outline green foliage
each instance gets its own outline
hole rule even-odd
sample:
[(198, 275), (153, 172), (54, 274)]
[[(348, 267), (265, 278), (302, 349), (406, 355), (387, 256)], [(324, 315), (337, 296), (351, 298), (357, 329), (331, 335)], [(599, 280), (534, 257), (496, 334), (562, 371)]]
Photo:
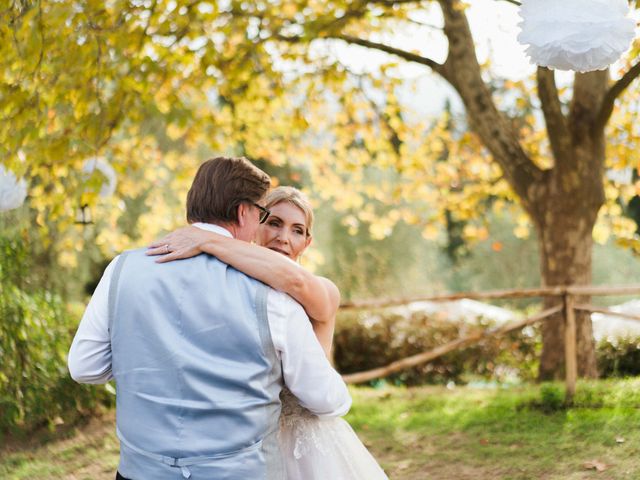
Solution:
[(565, 407), (565, 392), (561, 386), (551, 383), (546, 383), (540, 386), (540, 402), (538, 405), (544, 412), (554, 412)]
[(362, 228), (350, 233), (347, 226), (348, 216), (331, 208), (327, 205), (317, 209), (313, 246), (319, 250), (324, 261), (318, 268), (318, 273), (331, 279), (338, 285), (343, 299), (364, 298), (372, 298), (383, 295), (417, 295), (428, 291), (447, 290), (446, 279), (447, 266), (443, 262), (436, 243), (425, 240), (421, 235), (419, 227), (400, 222), (389, 236), (380, 239), (372, 238), (367, 229), (368, 225), (364, 224)]
[(547, 414), (551, 414), (559, 411), (579, 408), (590, 409), (625, 408), (636, 409), (640, 407), (640, 392), (638, 388), (640, 384), (640, 377), (630, 377), (623, 380), (613, 379), (594, 381), (578, 381), (575, 394), (569, 407), (565, 401), (565, 385), (560, 383), (544, 383), (540, 385), (538, 395), (519, 403), (518, 408), (527, 408), (541, 411)]
[(602, 377), (623, 377), (636, 376), (640, 375), (640, 337), (632, 338), (628, 337), (614, 340), (604, 339), (597, 345), (597, 351), (598, 369)]
[(634, 408), (636, 409), (640, 407), (640, 377), (631, 377), (623, 379), (618, 379), (612, 378), (604, 380), (594, 381), (578, 381), (572, 407), (577, 408)]
[(69, 315), (60, 296), (44, 289), (30, 287), (27, 283), (31, 258), (27, 245), (21, 238), (0, 237), (0, 283), (2, 287), (0, 293), (0, 378), (0, 432), (17, 429), (25, 431), (46, 423), (52, 424), (71, 415), (90, 410), (100, 402), (109, 402), (110, 398), (104, 389), (97, 390), (76, 384), (69, 376), (66, 365), (66, 356), (77, 320)]
[[(476, 325), (449, 321), (420, 313), (406, 315), (381, 311), (377, 312), (344, 313), (339, 316), (335, 338), (335, 361), (338, 369), (344, 374), (358, 372), (380, 367), (409, 356), (427, 351), (457, 339), (492, 327), (489, 322), (481, 322)], [(509, 380), (515, 376), (519, 379), (530, 380), (534, 378), (540, 342), (536, 334), (527, 330), (499, 338), (491, 338), (465, 349), (457, 350), (432, 361), (392, 375), (388, 379), (395, 383), (410, 385), (453, 382), (462, 383), (467, 379), (479, 376), (486, 379)]]
[[(538, 248), (534, 237), (518, 238), (512, 234), (517, 222), (509, 210), (498, 214), (487, 215), (484, 219), (488, 237), (465, 247), (467, 252), (453, 263), (443, 252), (448, 246), (448, 241), (443, 238), (428, 240), (421, 235), (422, 227), (399, 221), (387, 238), (375, 239), (368, 233), (368, 224), (361, 224), (361, 228), (350, 234), (348, 224), (349, 216), (325, 205), (317, 209), (317, 219), (312, 247), (321, 253), (324, 261), (317, 269), (318, 273), (331, 279), (339, 286), (343, 299), (355, 299), (433, 294), (440, 292), (467, 291), (534, 287), (540, 284)], [(607, 264), (608, 269), (629, 269), (629, 255), (614, 255), (620, 248), (612, 247), (600, 247), (596, 252), (596, 261), (605, 256), (612, 258)], [(507, 308), (523, 309), (537, 300), (508, 301)]]
[[(524, 238), (518, 238), (513, 233), (518, 227), (519, 216), (509, 211), (504, 211), (486, 215), (483, 220), (487, 233), (487, 237), (474, 243), (463, 258), (459, 259), (442, 272), (448, 279), (448, 291), (475, 291), (499, 289), (528, 288), (540, 285), (539, 263), (539, 255), (535, 235)], [(520, 308), (524, 308), (533, 302), (526, 299), (509, 302), (511, 306), (516, 305)]]

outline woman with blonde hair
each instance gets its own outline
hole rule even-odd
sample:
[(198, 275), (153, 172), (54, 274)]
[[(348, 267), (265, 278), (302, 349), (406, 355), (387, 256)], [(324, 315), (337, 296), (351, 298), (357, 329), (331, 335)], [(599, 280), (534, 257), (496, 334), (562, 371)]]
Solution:
[[(304, 194), (293, 187), (278, 187), (267, 193), (262, 206), (263, 214), (255, 245), (190, 226), (178, 230), (150, 245), (148, 255), (164, 255), (156, 261), (166, 262), (194, 256), (203, 253), (212, 255), (240, 271), (290, 295), (302, 305), (309, 317), (316, 335), (327, 356), (331, 359), (331, 350), (337, 310), (340, 302), (339, 289), (328, 279), (314, 275), (296, 262), (312, 241), (313, 209)], [(283, 404), (280, 422), (280, 445), (287, 469), (287, 477), (291, 480), (370, 480), (387, 479), (386, 475), (346, 421), (341, 418), (320, 419), (301, 406), (293, 395), (285, 388), (281, 396)]]

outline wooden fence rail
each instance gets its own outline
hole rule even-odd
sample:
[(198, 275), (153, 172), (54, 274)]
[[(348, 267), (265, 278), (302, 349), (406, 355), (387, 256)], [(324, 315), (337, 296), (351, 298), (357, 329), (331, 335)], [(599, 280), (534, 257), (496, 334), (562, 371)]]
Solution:
[(444, 294), (428, 296), (401, 297), (393, 298), (344, 302), (340, 305), (341, 310), (383, 308), (421, 301), (431, 301), (435, 302), (468, 299), (480, 300), (543, 297), (561, 297), (566, 295), (585, 296), (611, 296), (640, 294), (640, 285), (608, 286), (565, 286), (522, 289), (497, 290), (481, 292), (464, 292), (452, 294)]
[(575, 304), (573, 309), (584, 311), (591, 313), (599, 313), (616, 316), (627, 319), (638, 321), (640, 321), (640, 316), (636, 315), (629, 314), (621, 312), (616, 312), (609, 309), (588, 304)]
[(490, 337), (497, 337), (547, 319), (562, 311), (565, 324), (565, 338), (566, 402), (571, 403), (575, 394), (577, 375), (576, 328), (575, 314), (576, 310), (594, 313), (603, 313), (633, 320), (640, 321), (640, 316), (617, 312), (589, 304), (576, 304), (576, 297), (595, 296), (640, 294), (640, 285), (627, 285), (623, 286), (565, 286), (524, 289), (500, 290), (484, 292), (471, 292), (407, 298), (381, 299), (343, 303), (340, 309), (370, 309), (390, 307), (421, 301), (441, 302), (463, 299), (499, 299), (541, 297), (560, 297), (557, 305), (525, 319), (490, 330), (460, 338), (437, 348), (395, 361), (388, 365), (366, 371), (344, 375), (345, 383), (361, 383), (384, 377), (397, 372), (431, 361), (452, 351), (464, 348)]

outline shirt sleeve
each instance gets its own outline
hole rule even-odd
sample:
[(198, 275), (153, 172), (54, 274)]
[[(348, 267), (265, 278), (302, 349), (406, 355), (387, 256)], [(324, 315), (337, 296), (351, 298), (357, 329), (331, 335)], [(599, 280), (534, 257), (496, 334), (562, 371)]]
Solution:
[(332, 367), (314, 333), (310, 321), (303, 308), (289, 296), (279, 291), (270, 290), (267, 303), (270, 328), (274, 345), (281, 359), (285, 384), (298, 399), (301, 405), (316, 415), (328, 417), (345, 415), (348, 411), (352, 401), (346, 385), (337, 371)]
[(111, 348), (109, 328), (109, 316), (108, 305), (109, 289), (113, 270), (118, 258), (117, 256), (107, 267), (84, 313), (73, 341), (68, 356), (68, 367), (72, 378), (79, 383), (98, 384), (106, 383), (113, 378), (111, 364)]

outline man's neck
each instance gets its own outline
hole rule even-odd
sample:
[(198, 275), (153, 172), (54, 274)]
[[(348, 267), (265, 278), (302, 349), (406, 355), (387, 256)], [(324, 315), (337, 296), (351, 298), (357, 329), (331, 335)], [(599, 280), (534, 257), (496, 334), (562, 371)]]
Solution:
[[(234, 238), (237, 238), (236, 226), (232, 224), (227, 223), (207, 222), (194, 222), (192, 225), (202, 229), (212, 231), (216, 233), (224, 234), (225, 233)], [(224, 229), (224, 233), (220, 231)]]

